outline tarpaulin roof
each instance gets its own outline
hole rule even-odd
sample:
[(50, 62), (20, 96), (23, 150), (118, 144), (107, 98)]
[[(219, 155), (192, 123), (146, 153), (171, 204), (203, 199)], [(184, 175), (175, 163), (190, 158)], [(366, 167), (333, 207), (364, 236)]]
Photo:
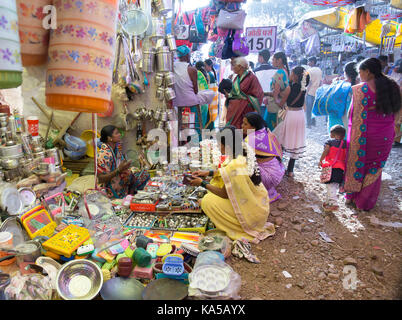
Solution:
[[(345, 8), (333, 8), (325, 10), (319, 10), (310, 12), (303, 16), (302, 20), (313, 20), (321, 23), (328, 27), (338, 30), (344, 30), (346, 22), (346, 18), (349, 11)], [(382, 25), (379, 19), (377, 19), (368, 24), (365, 30), (366, 32), (366, 41), (372, 44), (377, 45), (381, 45), (381, 29)], [(397, 29), (398, 23), (394, 21), (389, 21), (390, 27), (391, 25), (391, 30), (388, 36), (392, 36), (395, 35)], [(402, 41), (402, 35), (397, 37), (395, 44), (396, 47), (401, 45)], [(358, 33), (357, 36), (361, 38), (363, 37), (363, 33)]]

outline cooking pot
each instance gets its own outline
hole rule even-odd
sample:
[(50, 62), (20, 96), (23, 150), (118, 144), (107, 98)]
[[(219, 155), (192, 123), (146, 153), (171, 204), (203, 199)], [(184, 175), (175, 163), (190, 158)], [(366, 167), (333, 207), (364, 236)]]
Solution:
[(6, 157), (10, 157), (23, 155), (22, 144), (15, 144), (17, 145), (9, 146), (1, 146), (0, 149), (0, 157), (4, 158)]
[(142, 67), (142, 71), (146, 73), (150, 73), (154, 72), (155, 56), (155, 51), (152, 49), (148, 49), (150, 50), (144, 50), (143, 52)]
[(156, 73), (155, 78), (155, 82), (156, 86), (160, 87), (161, 86), (163, 85), (164, 75), (163, 73)]
[(35, 262), (37, 258), (41, 257), (41, 246), (39, 242), (31, 240), (20, 244), (15, 247), (15, 250), (18, 251), (17, 258), (17, 262), (16, 260), (18, 267), (21, 263), (26, 262)]
[(12, 158), (3, 158), (2, 161), (2, 167), (7, 170), (9, 170), (14, 169), (18, 167), (19, 163), (18, 159)]
[(176, 41), (176, 40), (173, 34), (170, 34), (166, 36), (166, 40), (170, 51), (174, 51), (177, 50)]
[(162, 87), (158, 87), (160, 88), (157, 88), (156, 92), (156, 96), (158, 100), (163, 101), (164, 99), (164, 88)]
[(167, 15), (171, 10), (172, 12), (172, 0), (156, 0), (155, 2), (159, 13), (162, 15)]
[(171, 71), (172, 67), (172, 63), (171, 54), (168, 46), (164, 46), (160, 48), (159, 48), (156, 54), (157, 66), (157, 71), (160, 72), (167, 72)]
[(165, 98), (167, 101), (171, 101), (172, 100), (176, 97), (175, 92), (172, 88), (166, 88), (164, 91)]
[(164, 25), (163, 21), (157, 17), (153, 17), (152, 19), (152, 23), (153, 29), (151, 37), (163, 37), (165, 36), (165, 32)]
[(160, 121), (161, 112), (161, 111), (162, 110), (158, 109), (154, 112), (154, 119), (158, 121), (159, 119)]
[(164, 79), (164, 83), (165, 87), (170, 87), (174, 85), (175, 81), (175, 77), (173, 72), (167, 72), (166, 74), (165, 72)]

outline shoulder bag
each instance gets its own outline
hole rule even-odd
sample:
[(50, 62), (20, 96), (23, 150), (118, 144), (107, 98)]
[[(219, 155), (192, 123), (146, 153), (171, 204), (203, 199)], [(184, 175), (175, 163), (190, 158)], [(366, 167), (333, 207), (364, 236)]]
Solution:
[(332, 166), (336, 163), (338, 159), (343, 146), (344, 140), (342, 140), (341, 145), (340, 143), (339, 149), (334, 160), (331, 164), (332, 165), (323, 168), (321, 173), (320, 178), (321, 183), (326, 183), (330, 181), (331, 180), (332, 172)]

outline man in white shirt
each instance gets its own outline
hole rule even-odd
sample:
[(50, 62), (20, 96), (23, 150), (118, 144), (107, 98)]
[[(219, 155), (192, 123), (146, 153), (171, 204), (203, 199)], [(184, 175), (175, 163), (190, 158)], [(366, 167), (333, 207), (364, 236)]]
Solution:
[(321, 86), (322, 82), (322, 72), (320, 68), (316, 66), (317, 62), (317, 57), (310, 57), (308, 60), (308, 64), (309, 68), (307, 71), (310, 76), (310, 82), (307, 88), (306, 96), (305, 100), (306, 110), (306, 118), (307, 128), (311, 128), (311, 126), (315, 126), (315, 119), (312, 119), (312, 109), (314, 104), (315, 96), (317, 89)]
[[(259, 52), (258, 61), (259, 62), (258, 66), (254, 71), (255, 74), (259, 81), (264, 93), (273, 91), (271, 89), (271, 84), (273, 75), (276, 73), (276, 69), (273, 68), (269, 62), (270, 57), (270, 53), (268, 49), (265, 49)], [(266, 119), (265, 115), (266, 111), (266, 106), (262, 104), (261, 109), (261, 114), (264, 118), (264, 120)]]

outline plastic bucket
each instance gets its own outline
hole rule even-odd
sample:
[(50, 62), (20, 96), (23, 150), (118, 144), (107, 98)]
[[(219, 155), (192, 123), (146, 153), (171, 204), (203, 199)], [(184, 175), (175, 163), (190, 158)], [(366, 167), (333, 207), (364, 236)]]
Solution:
[[(93, 158), (94, 156), (93, 139), (94, 131), (92, 130), (87, 130), (83, 131), (80, 137), (86, 143), (87, 149), (86, 155), (89, 157)], [(97, 138), (101, 138), (100, 137), (100, 135), (101, 134), (97, 133)], [(95, 139), (97, 140), (99, 139)]]
[(38, 136), (39, 134), (39, 118), (36, 116), (31, 116), (27, 118), (28, 132), (33, 136)]

